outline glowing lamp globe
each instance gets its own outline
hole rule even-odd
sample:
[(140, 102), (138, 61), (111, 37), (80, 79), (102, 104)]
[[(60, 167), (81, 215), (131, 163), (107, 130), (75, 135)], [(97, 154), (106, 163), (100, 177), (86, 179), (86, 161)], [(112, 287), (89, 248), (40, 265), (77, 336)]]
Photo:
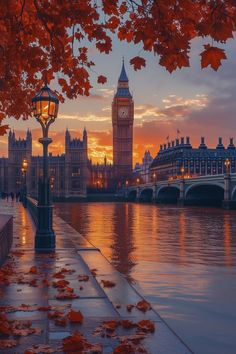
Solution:
[(34, 96), (32, 100), (33, 110), (33, 114), (36, 119), (42, 124), (46, 126), (54, 121), (57, 117), (58, 112), (59, 102), (58, 98), (54, 92), (45, 84), (45, 86)]

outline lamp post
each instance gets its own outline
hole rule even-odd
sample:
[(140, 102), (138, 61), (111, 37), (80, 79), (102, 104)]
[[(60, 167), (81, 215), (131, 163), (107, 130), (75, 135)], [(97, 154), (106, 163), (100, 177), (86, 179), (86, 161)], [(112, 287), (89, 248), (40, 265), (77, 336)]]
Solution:
[(22, 199), (23, 205), (26, 209), (27, 203), (27, 183), (26, 176), (28, 165), (28, 161), (25, 159), (23, 159), (22, 163), (22, 167), (21, 169), (23, 177), (23, 190), (22, 193), (23, 191)]
[(227, 157), (226, 160), (225, 159), (224, 164), (226, 168), (226, 174), (229, 175), (230, 173), (230, 161)]
[(45, 85), (35, 96), (32, 100), (33, 108), (33, 115), (40, 124), (42, 128), (43, 137), (38, 140), (43, 146), (43, 176), (39, 179), (38, 190), (38, 223), (35, 238), (35, 250), (39, 252), (52, 252), (55, 248), (55, 236), (52, 225), (53, 223), (53, 207), (51, 203), (50, 192), (50, 185), (48, 167), (48, 146), (52, 141), (52, 139), (48, 137), (49, 126), (54, 122), (57, 117), (59, 104), (59, 101), (55, 93), (45, 84)]
[(184, 166), (182, 166), (180, 170), (181, 172), (182, 179), (184, 179), (184, 175), (185, 169), (184, 171)]

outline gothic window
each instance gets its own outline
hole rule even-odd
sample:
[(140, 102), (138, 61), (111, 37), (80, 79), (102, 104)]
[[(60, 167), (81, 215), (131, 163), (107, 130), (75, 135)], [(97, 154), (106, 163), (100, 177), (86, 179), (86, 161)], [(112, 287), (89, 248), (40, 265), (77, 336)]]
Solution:
[(73, 167), (72, 168), (72, 177), (76, 177), (80, 176), (80, 168), (76, 166), (75, 166)]

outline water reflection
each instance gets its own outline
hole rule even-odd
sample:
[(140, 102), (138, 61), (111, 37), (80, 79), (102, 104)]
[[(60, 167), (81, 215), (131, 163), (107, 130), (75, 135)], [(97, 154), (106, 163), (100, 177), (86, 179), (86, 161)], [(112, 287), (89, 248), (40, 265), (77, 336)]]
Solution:
[(224, 266), (228, 267), (235, 266), (236, 256), (236, 238), (232, 236), (236, 234), (235, 212), (218, 209), (161, 207), (150, 205), (120, 203), (98, 204), (94, 203), (72, 204), (56, 204), (56, 212), (97, 247), (103, 248), (104, 253), (123, 274), (130, 276), (133, 268), (137, 261), (164, 262), (175, 264), (201, 264), (209, 266)]
[(114, 265), (121, 272), (130, 280), (135, 282), (137, 287), (163, 316), (171, 326), (197, 354), (235, 354), (236, 342), (234, 331), (236, 320), (236, 232), (235, 211), (227, 211), (220, 209), (191, 207), (183, 208), (172, 206), (166, 206), (120, 203), (104, 203), (78, 204), (56, 204), (56, 211), (61, 216), (98, 248), (100, 248), (103, 253)]

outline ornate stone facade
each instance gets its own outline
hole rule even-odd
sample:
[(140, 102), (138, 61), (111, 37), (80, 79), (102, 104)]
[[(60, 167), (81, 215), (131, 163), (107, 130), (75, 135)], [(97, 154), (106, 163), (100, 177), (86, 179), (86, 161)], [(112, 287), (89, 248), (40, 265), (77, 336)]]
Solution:
[(177, 139), (168, 144), (160, 145), (160, 149), (157, 155), (153, 161), (150, 168), (150, 173), (151, 179), (155, 172), (156, 180), (162, 180), (178, 178), (184, 175), (186, 177), (201, 175), (207, 175), (222, 174), (226, 172), (225, 162), (227, 158), (229, 161), (229, 172), (234, 173), (236, 172), (236, 150), (233, 142), (233, 138), (231, 138), (227, 147), (223, 146), (222, 138), (220, 137), (216, 148), (209, 148), (206, 146), (204, 137), (202, 137), (198, 148), (193, 148), (190, 142), (190, 138), (186, 136), (186, 141), (183, 136), (181, 139)]
[[(123, 61), (121, 73), (118, 82), (117, 92), (114, 97), (112, 104), (113, 144), (113, 165), (107, 163), (106, 157), (103, 164), (93, 164), (88, 158), (88, 139), (86, 129), (83, 133), (82, 139), (76, 138), (72, 138), (68, 129), (65, 134), (65, 151), (63, 154), (56, 156), (49, 154), (49, 170), (51, 191), (53, 197), (71, 198), (76, 197), (85, 197), (88, 191), (94, 192), (96, 190), (115, 191), (116, 186), (122, 183), (132, 172), (133, 136), (134, 104), (129, 89), (129, 84)], [(38, 178), (42, 175), (43, 161), (42, 156), (32, 156), (32, 135), (28, 130), (25, 139), (16, 138), (15, 133), (10, 131), (8, 139), (8, 158), (0, 158), (0, 192), (16, 193), (22, 190), (24, 182), (21, 169), (23, 159), (26, 159), (28, 163), (27, 178), (27, 190), (29, 195), (37, 196)]]
[[(55, 156), (49, 153), (49, 170), (51, 191), (53, 197), (85, 197), (86, 195), (88, 176), (87, 143), (87, 133), (84, 129), (82, 140), (78, 139), (72, 139), (68, 129), (65, 134), (65, 153), (61, 155)], [(0, 159), (0, 191), (9, 193), (11, 192), (16, 193), (22, 190), (24, 181), (21, 169), (23, 159), (26, 159), (28, 163), (27, 175), (27, 190), (29, 195), (37, 196), (38, 180), (42, 174), (43, 160), (41, 156), (32, 156), (32, 136), (30, 131), (27, 132), (25, 139), (17, 139), (14, 132), (10, 132), (8, 138), (8, 158), (4, 158)]]

